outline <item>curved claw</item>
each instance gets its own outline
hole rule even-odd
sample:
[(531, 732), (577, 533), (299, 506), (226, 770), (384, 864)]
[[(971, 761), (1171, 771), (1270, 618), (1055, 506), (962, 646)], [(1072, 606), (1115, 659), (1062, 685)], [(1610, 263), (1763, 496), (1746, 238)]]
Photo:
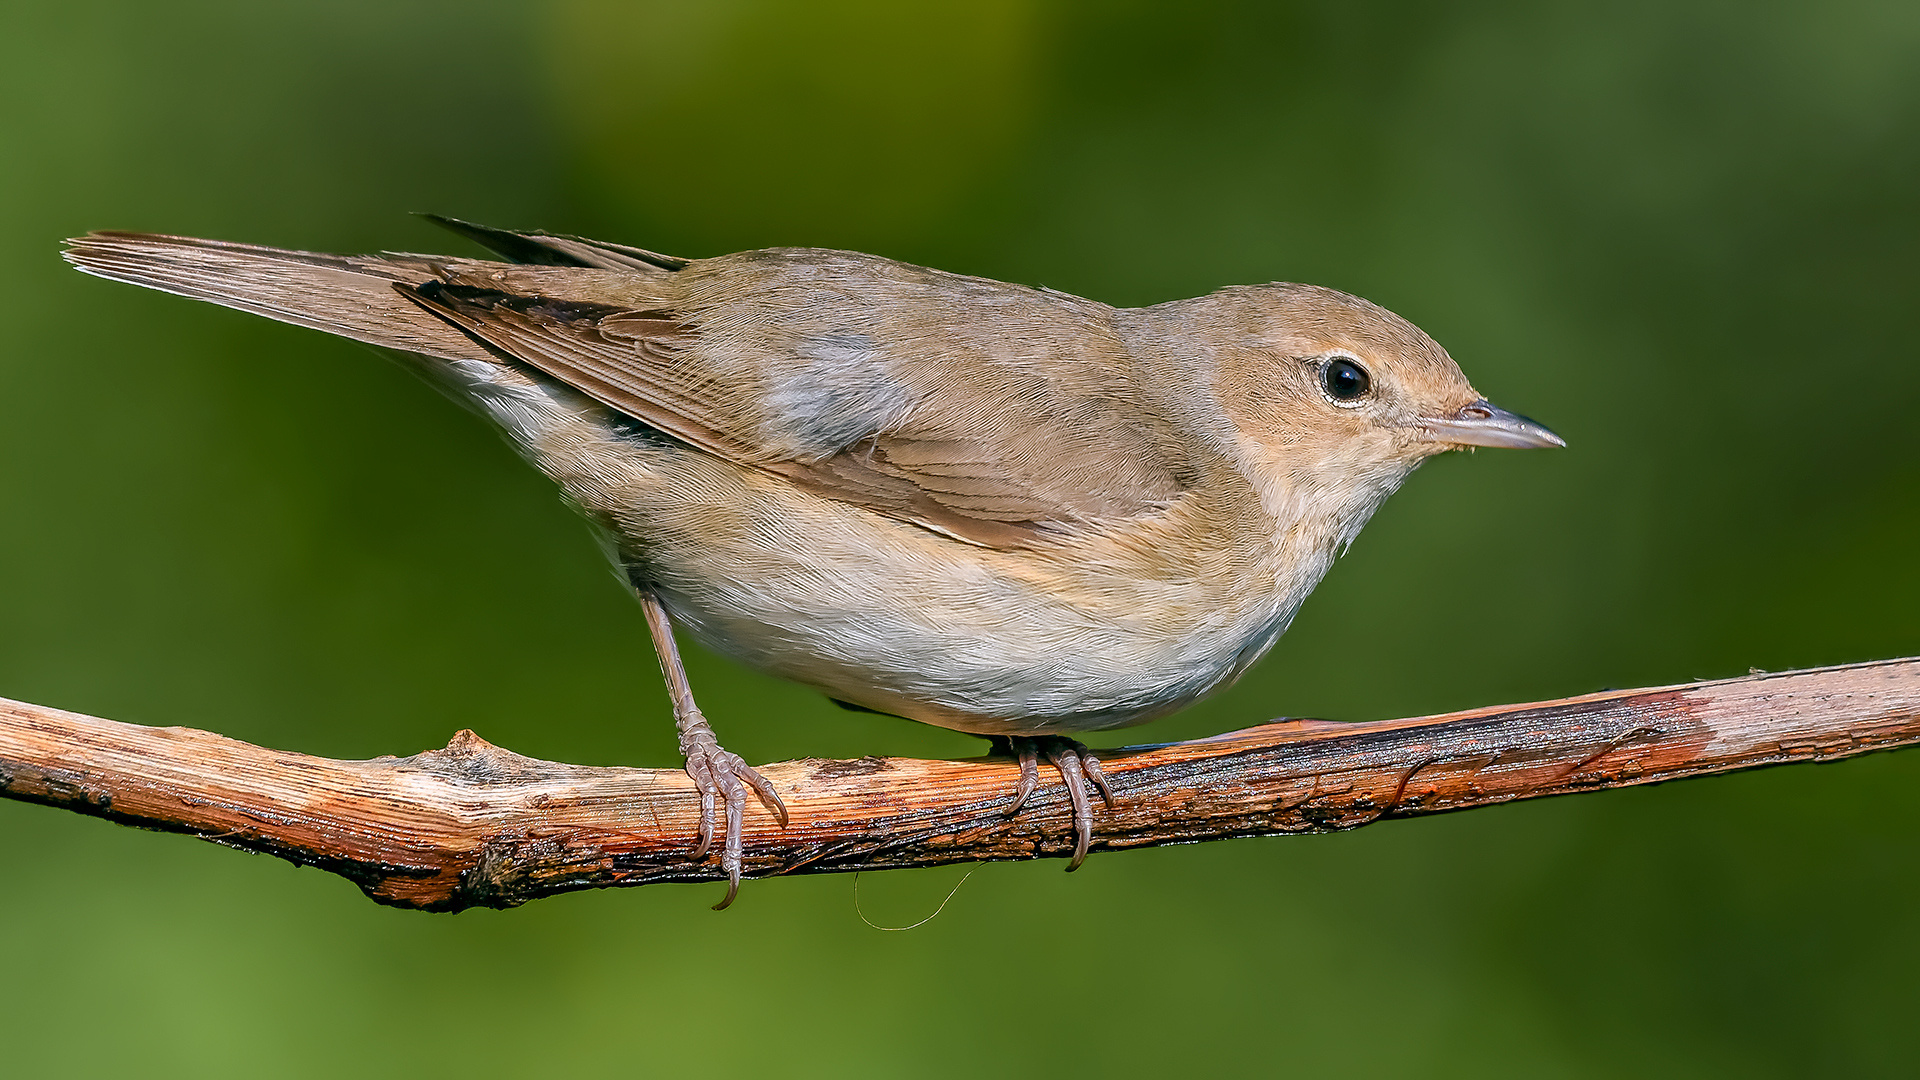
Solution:
[(1097, 758), (1090, 748), (1081, 745), (1079, 755), (1081, 766), (1087, 778), (1099, 793), (1107, 809), (1113, 809), (1114, 801), (1111, 786)]
[(784, 803), (770, 783), (755, 770), (743, 764), (740, 767), (740, 776), (754, 791), (764, 806), (775, 815), (783, 827), (790, 823), (789, 813)]
[(1036, 789), (1038, 780), (1038, 769), (1037, 765), (1038, 753), (1034, 740), (1022, 738), (1016, 745), (1020, 770), (1020, 776), (1015, 796), (1002, 812), (1009, 816), (1016, 814), (1025, 804)]

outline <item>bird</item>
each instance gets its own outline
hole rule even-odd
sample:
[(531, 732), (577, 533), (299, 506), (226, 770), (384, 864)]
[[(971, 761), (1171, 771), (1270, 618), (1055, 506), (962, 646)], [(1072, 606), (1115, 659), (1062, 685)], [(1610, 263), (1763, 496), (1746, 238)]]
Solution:
[(488, 416), (590, 521), (644, 611), (671, 701), (681, 752), (702, 804), (693, 859), (719, 858), (729, 906), (739, 891), (748, 792), (785, 827), (788, 811), (772, 783), (722, 744), (696, 703), (675, 640), (676, 627), (718, 653), (819, 691), (839, 703), (986, 737), (1021, 766), (1006, 812), (1016, 814), (1036, 790), (1042, 757), (1067, 787), (1075, 836), (1069, 871), (1082, 865), (1093, 836), (1092, 795), (1112, 808), (1116, 793), (1082, 735), (1149, 722), (1230, 685), (1277, 641), (1310, 593), (1384, 500), (1429, 456), (1461, 447), (1564, 447), (1552, 430), (1488, 402), (1435, 340), (1384, 307), (1327, 287), (1290, 283), (1227, 286), (1204, 296), (1133, 308), (846, 251), (778, 247), (694, 260), (566, 234), (509, 230), (424, 214), (496, 256), (333, 255), (170, 235), (104, 231), (69, 240), (62, 256), (85, 273), (218, 304), (394, 350), (444, 391)]

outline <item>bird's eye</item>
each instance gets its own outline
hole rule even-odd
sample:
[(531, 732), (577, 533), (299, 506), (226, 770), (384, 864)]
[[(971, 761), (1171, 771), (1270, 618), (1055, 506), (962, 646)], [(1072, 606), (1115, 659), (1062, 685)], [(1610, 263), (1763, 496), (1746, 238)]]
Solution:
[(1322, 368), (1321, 379), (1326, 393), (1337, 402), (1352, 402), (1366, 395), (1370, 389), (1370, 378), (1364, 368), (1353, 361), (1342, 357), (1334, 357)]

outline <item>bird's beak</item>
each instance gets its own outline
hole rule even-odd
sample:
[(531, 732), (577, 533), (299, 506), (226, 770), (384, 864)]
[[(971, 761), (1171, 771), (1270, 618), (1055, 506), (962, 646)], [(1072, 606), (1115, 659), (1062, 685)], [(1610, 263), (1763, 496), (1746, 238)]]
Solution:
[(1451, 417), (1420, 418), (1412, 426), (1428, 440), (1454, 446), (1472, 446), (1502, 448), (1557, 448), (1566, 446), (1565, 441), (1547, 428), (1527, 418), (1498, 408), (1483, 398), (1464, 407)]

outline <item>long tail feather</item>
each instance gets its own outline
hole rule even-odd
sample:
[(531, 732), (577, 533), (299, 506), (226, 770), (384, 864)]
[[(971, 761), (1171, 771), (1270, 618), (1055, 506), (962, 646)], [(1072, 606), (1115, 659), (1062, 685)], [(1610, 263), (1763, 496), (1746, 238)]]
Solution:
[(130, 232), (97, 232), (69, 241), (63, 257), (85, 273), (214, 303), (377, 345), (451, 360), (468, 359), (498, 362), (494, 356), (467, 335), (402, 295), (395, 284), (416, 285), (437, 278), (443, 267), (421, 257), (382, 258), (335, 256), (228, 242)]

